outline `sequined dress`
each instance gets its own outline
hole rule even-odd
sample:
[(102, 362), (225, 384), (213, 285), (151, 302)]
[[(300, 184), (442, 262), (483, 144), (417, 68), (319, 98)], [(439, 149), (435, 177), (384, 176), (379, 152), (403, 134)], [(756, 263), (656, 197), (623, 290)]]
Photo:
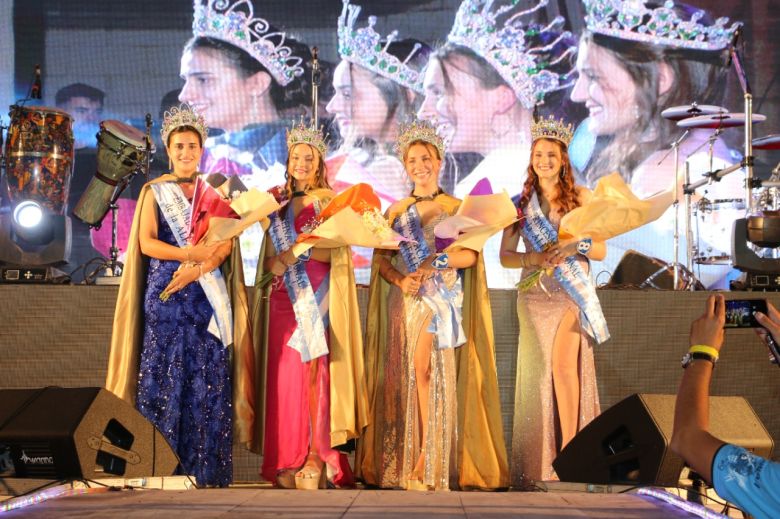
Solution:
[[(568, 294), (554, 277), (545, 275), (542, 279), (546, 292), (538, 285), (525, 292), (518, 292), (517, 304), (518, 322), (520, 329), (510, 470), (512, 486), (520, 489), (532, 481), (558, 479), (551, 465), (559, 451), (560, 437), (553, 383), (552, 366), (553, 345), (558, 327), (569, 310), (579, 317), (580, 310)], [(579, 363), (580, 399), (577, 431), (581, 430), (600, 413), (592, 340), (581, 327)], [(522, 273), (523, 279), (535, 272), (537, 268), (525, 268)], [(556, 214), (549, 219), (557, 230), (560, 219)], [(525, 250), (533, 250), (531, 243), (523, 236)], [(588, 271), (587, 259), (578, 255), (580, 261)]]
[[(417, 297), (403, 294), (399, 288), (392, 284), (388, 296), (387, 335), (383, 374), (383, 380), (378, 381), (376, 403), (372, 413), (372, 424), (376, 427), (375, 438), (382, 438), (382, 448), (376, 450), (377, 484), (384, 488), (405, 488), (420, 454), (421, 435), (414, 363), (415, 348), (421, 333), (427, 329), (432, 315), (431, 309)], [(429, 412), (427, 441), (424, 447), (425, 457), (424, 484), (437, 489), (445, 489), (457, 484), (455, 456), (457, 432), (457, 409), (455, 349), (439, 349), (434, 335), (431, 353), (431, 375), (429, 397)], [(425, 240), (431, 250), (435, 250), (433, 228), (448, 215), (443, 212), (423, 227)], [(458, 274), (454, 268), (442, 271), (446, 285), (451, 288), (457, 280)], [(403, 274), (407, 274), (407, 268), (400, 254), (396, 254), (392, 261), (394, 267)]]
[[(232, 390), (228, 350), (219, 339), (207, 330), (213, 311), (199, 283), (194, 281), (164, 302), (160, 300), (160, 295), (179, 266), (179, 262), (150, 258), (143, 306), (144, 318), (144, 333), (137, 390), (136, 404), (139, 411), (160, 430), (180, 459), (184, 473), (194, 475), (198, 485), (227, 486), (232, 480)], [(171, 230), (158, 208), (158, 239), (167, 243), (177, 245)]]

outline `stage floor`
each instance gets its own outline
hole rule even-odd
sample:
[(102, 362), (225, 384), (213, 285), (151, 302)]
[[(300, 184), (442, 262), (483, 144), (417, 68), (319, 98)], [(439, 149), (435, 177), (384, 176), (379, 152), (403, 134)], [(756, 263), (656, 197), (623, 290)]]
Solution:
[(93, 519), (109, 517), (136, 518), (141, 519), (178, 516), (193, 519), (232, 517), (293, 517), (301, 519), (345, 517), (349, 518), (402, 517), (406, 519), (455, 517), (484, 518), (522, 517), (551, 519), (569, 517), (585, 517), (593, 519), (652, 519), (694, 517), (688, 513), (654, 498), (630, 493), (547, 492), (412, 492), (379, 490), (324, 490), (313, 492), (264, 488), (231, 488), (199, 490), (133, 490), (111, 491), (100, 489), (84, 494), (53, 499), (3, 514), (3, 518), (66, 518)]

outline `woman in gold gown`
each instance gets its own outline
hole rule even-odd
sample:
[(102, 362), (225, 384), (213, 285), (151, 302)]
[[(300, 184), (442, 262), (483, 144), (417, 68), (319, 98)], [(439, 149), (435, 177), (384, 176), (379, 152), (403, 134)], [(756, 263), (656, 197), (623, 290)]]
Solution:
[(355, 467), (367, 485), (418, 490), (460, 488), (499, 488), (508, 486), (508, 468), (501, 423), (493, 345), (493, 331), (482, 255), (466, 249), (437, 254), (434, 226), (457, 211), (460, 201), (442, 192), (437, 183), (445, 146), (430, 124), (416, 122), (404, 129), (399, 139), (399, 151), (414, 187), (410, 195), (389, 207), (388, 220), (396, 231), (413, 241), (402, 243), (399, 251), (376, 251), (373, 262), (366, 341), (366, 357), (370, 424), (361, 439)]

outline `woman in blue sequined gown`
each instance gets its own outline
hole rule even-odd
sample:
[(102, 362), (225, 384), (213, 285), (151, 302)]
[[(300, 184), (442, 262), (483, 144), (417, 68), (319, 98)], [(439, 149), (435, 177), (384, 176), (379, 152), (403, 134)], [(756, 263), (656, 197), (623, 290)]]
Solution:
[[(160, 430), (181, 460), (180, 472), (194, 476), (199, 486), (227, 486), (232, 480), (232, 442), (233, 436), (231, 371), (228, 347), (233, 341), (233, 318), (225, 282), (219, 268), (231, 251), (231, 243), (187, 246), (192, 199), (199, 181), (197, 167), (202, 154), (205, 125), (170, 125), (162, 130), (174, 171), (147, 184), (140, 197), (131, 235), (133, 254), (128, 254), (128, 279), (124, 279), (117, 305), (117, 321), (124, 307), (142, 298), (142, 305), (135, 303), (140, 315), (136, 314), (127, 319), (138, 324), (129, 326), (128, 330), (138, 329), (137, 345), (131, 354), (123, 354), (115, 324), (107, 387), (128, 400), (134, 396), (137, 409)], [(196, 123), (198, 117), (190, 112)]]

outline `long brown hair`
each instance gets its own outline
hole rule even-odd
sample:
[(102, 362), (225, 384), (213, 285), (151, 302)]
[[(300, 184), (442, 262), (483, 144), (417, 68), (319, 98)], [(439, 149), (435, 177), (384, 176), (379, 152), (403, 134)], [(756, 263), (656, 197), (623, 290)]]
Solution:
[(519, 208), (524, 209), (528, 204), (534, 192), (541, 196), (538, 177), (533, 169), (533, 154), (537, 143), (543, 140), (556, 144), (561, 154), (561, 170), (559, 174), (558, 193), (549, 203), (559, 205), (558, 214), (562, 216), (581, 205), (579, 201), (577, 189), (574, 180), (573, 172), (567, 149), (560, 141), (552, 139), (537, 139), (533, 144), (531, 150), (531, 156), (527, 170), (527, 177), (518, 204)]
[[(726, 96), (726, 75), (728, 71), (724, 66), (724, 53), (720, 51), (700, 51), (675, 49), (643, 42), (629, 41), (589, 32), (584, 32), (580, 41), (581, 50), (585, 45), (595, 45), (615, 58), (636, 85), (636, 118), (632, 126), (614, 135), (601, 137), (604, 143), (602, 149), (596, 152), (583, 172), (587, 185), (591, 186), (602, 176), (618, 171), (626, 181), (630, 183), (633, 170), (652, 153), (667, 146), (678, 131), (675, 121), (670, 121), (661, 117), (661, 111), (669, 106), (686, 105), (693, 101), (702, 104), (721, 106)], [(660, 66), (664, 62), (672, 70), (673, 82), (668, 91), (659, 96)], [(687, 20), (694, 11), (682, 3), (674, 7), (676, 13)], [(712, 24), (712, 19), (707, 15), (699, 23)], [(647, 3), (652, 6), (661, 5), (656, 3)]]
[(288, 157), (286, 165), (285, 178), (285, 199), (290, 200), (294, 191), (293, 186), (294, 178), (289, 172), (290, 157), (295, 146), (302, 145), (307, 145), (318, 158), (319, 156), (319, 164), (315, 175), (315, 179), (311, 189), (332, 189), (328, 182), (327, 175), (327, 170), (324, 159), (317, 148), (306, 143), (296, 143), (288, 149)]

